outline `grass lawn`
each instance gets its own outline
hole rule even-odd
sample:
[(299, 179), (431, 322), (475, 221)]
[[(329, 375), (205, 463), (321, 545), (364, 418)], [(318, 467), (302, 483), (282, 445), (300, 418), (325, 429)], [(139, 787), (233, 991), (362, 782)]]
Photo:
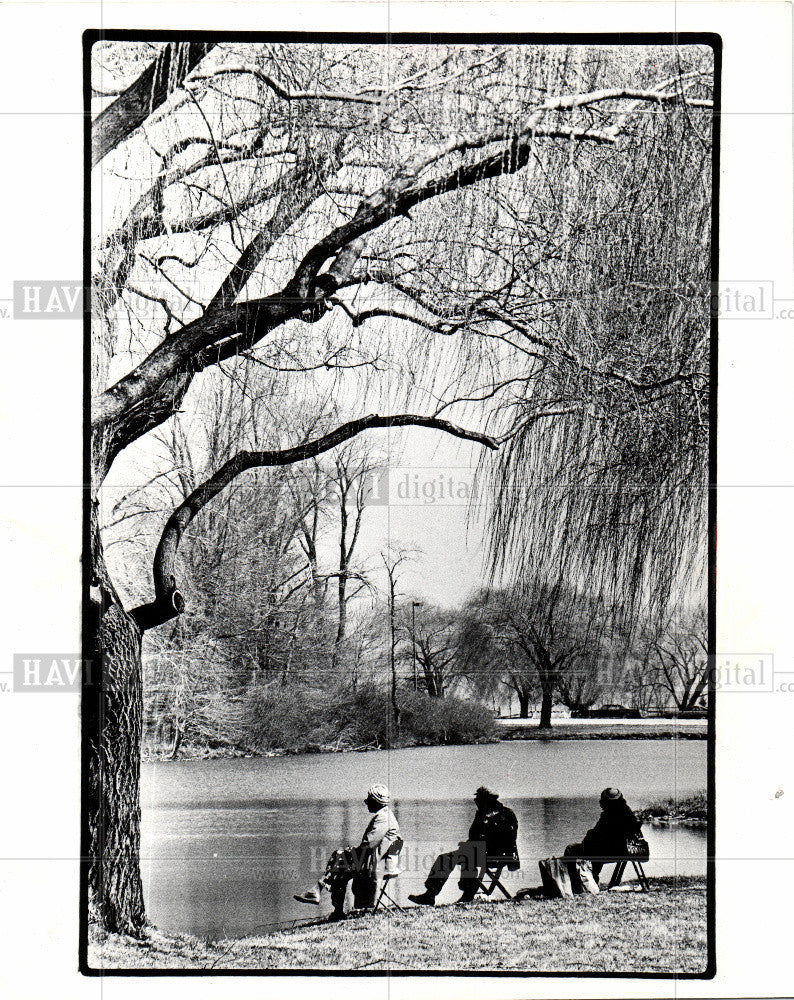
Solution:
[(651, 892), (615, 891), (563, 900), (492, 901), (480, 898), (472, 904), (414, 908), (393, 916), (380, 913), (334, 923), (318, 922), (263, 936), (207, 943), (187, 936), (165, 934), (152, 928), (142, 941), (116, 935), (93, 935), (89, 950), (89, 965), (95, 969), (228, 969), (383, 970), (476, 970), (704, 973), (706, 962), (706, 888), (704, 878), (651, 879)]

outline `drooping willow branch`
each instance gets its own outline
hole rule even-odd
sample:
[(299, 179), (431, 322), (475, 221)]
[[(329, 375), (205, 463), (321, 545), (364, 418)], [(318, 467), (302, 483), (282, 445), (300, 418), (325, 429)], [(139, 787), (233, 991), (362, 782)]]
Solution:
[(164, 528), (155, 553), (153, 568), (155, 600), (129, 612), (142, 631), (155, 627), (173, 618), (184, 610), (185, 601), (176, 584), (175, 565), (179, 544), (186, 529), (198, 513), (241, 473), (253, 468), (289, 465), (322, 454), (368, 429), (416, 426), (432, 428), (462, 439), (477, 442), (493, 450), (499, 448), (496, 440), (482, 433), (464, 428), (441, 418), (411, 414), (382, 415), (372, 414), (343, 424), (323, 436), (292, 448), (264, 451), (240, 451), (193, 491), (171, 514)]
[[(668, 105), (685, 100), (677, 93), (615, 89), (570, 95), (549, 99), (533, 111), (518, 133), (501, 127), (475, 136), (457, 134), (402, 163), (390, 180), (362, 201), (351, 219), (320, 238), (306, 254), (279, 293), (231, 308), (212, 308), (159, 345), (145, 360), (97, 398), (93, 422), (96, 432), (121, 421), (129, 410), (144, 404), (187, 368), (194, 373), (246, 350), (273, 329), (315, 307), (321, 316), (327, 298), (347, 281), (364, 247), (364, 238), (391, 219), (441, 195), (491, 179), (516, 173), (530, 162), (537, 133), (547, 112), (565, 111), (623, 99)], [(453, 154), (494, 147), (498, 148), (471, 162), (443, 166), (439, 175), (428, 178), (424, 171)], [(621, 129), (618, 124), (607, 130), (586, 130), (579, 139), (597, 144), (615, 141)], [(255, 321), (240, 328), (239, 319), (256, 313)], [(707, 106), (710, 102), (689, 100), (692, 106)], [(333, 262), (322, 276), (318, 272), (332, 258)]]

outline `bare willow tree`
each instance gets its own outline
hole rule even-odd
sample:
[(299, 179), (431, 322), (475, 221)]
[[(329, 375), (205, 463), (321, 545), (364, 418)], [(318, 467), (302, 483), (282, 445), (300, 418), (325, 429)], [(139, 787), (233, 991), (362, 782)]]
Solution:
[(601, 650), (596, 649), (593, 653), (580, 656), (574, 668), (562, 673), (557, 682), (557, 692), (559, 701), (569, 709), (573, 715), (582, 715), (591, 708), (601, 696), (604, 689), (604, 680), (600, 672), (602, 664)]
[[(693, 414), (689, 432), (695, 455), (703, 434), (702, 333), (678, 287), (689, 272), (698, 223), (688, 200), (702, 176), (710, 135), (710, 52), (704, 49), (468, 45), (224, 44), (154, 46), (149, 65), (139, 44), (102, 38), (96, 92), (123, 91), (95, 117), (92, 312), (94, 333), (88, 651), (101, 663), (101, 684), (85, 689), (83, 714), (89, 776), (84, 845), (93, 911), (106, 928), (137, 933), (146, 920), (139, 871), (139, 748), (141, 728), (141, 636), (184, 612), (185, 598), (178, 585), (180, 543), (201, 511), (242, 475), (312, 459), (373, 428), (426, 427), (493, 449), (506, 442), (504, 483), (550, 456), (591, 447), (606, 470), (616, 449), (626, 471), (635, 460), (651, 469), (642, 486), (668, 483), (688, 454), (674, 424), (649, 402), (673, 392), (677, 409)], [(292, 392), (367, 398), (356, 374), (386, 378), (386, 411), (364, 413), (310, 439), (287, 443), (268, 436), (217, 464), (165, 517), (152, 562), (150, 598), (138, 603), (120, 594), (106, 563), (100, 534), (111, 473), (147, 453), (148, 436), (179, 413), (194, 413), (198, 389), (209, 379), (244, 379), (251, 365), (275, 371)], [(651, 316), (628, 321), (606, 293), (630, 279), (663, 287)], [(630, 514), (634, 538), (642, 525), (670, 524), (665, 504), (685, 508), (672, 486), (665, 494), (642, 494)], [(496, 524), (514, 549), (524, 515), (505, 501)], [(594, 511), (615, 535), (623, 513), (602, 500)], [(628, 471), (613, 474), (608, 484), (631, 487), (634, 479)], [(656, 272), (646, 262), (649, 245), (662, 247)], [(652, 350), (638, 340), (638, 329), (654, 329)]]
[[(335, 449), (333, 456), (321, 455), (291, 468), (288, 476), (299, 526), (299, 543), (306, 559), (306, 567), (310, 572), (314, 603), (318, 621), (326, 634), (333, 633), (330, 643), (321, 635), (315, 637), (316, 649), (330, 649), (329, 665), (336, 669), (347, 650), (349, 605), (370, 583), (366, 574), (356, 561), (356, 553), (373, 478), (381, 468), (382, 460), (369, 440), (362, 435)], [(307, 438), (323, 429), (330, 430), (342, 421), (337, 406), (324, 411), (315, 413), (305, 428)], [(334, 548), (334, 558), (324, 561), (321, 551), (324, 543)], [(335, 608), (328, 600), (329, 584), (335, 583)]]
[(597, 598), (577, 591), (561, 583), (536, 578), (510, 589), (484, 589), (473, 596), (465, 605), (459, 635), (459, 654), (468, 665), (468, 675), (485, 689), (495, 678), (518, 695), (521, 718), (528, 718), (530, 701), (538, 690), (540, 694), (539, 729), (550, 729), (554, 699), (565, 679), (582, 663), (586, 674), (590, 661), (602, 651), (610, 626), (612, 616)]
[[(329, 482), (338, 515), (338, 559), (336, 572), (337, 580), (337, 625), (334, 640), (334, 666), (338, 663), (348, 632), (348, 608), (351, 601), (369, 582), (365, 574), (357, 568), (354, 561), (373, 477), (382, 469), (382, 463), (366, 440), (360, 437), (336, 450), (332, 465), (328, 471)], [(351, 592), (351, 582), (354, 586)]]
[(410, 602), (401, 608), (401, 625), (411, 643), (402, 650), (402, 658), (418, 666), (421, 673), (415, 671), (413, 681), (415, 690), (424, 689), (430, 697), (444, 698), (463, 675), (459, 654), (458, 633), (460, 618), (459, 612), (417, 602)]
[(656, 667), (654, 678), (657, 685), (672, 702), (678, 712), (684, 712), (699, 708), (706, 691), (709, 677), (709, 667), (707, 641), (707, 622), (705, 610), (701, 608), (679, 619), (660, 623), (649, 638), (651, 657)]
[(381, 560), (385, 569), (387, 585), (387, 595), (388, 662), (390, 685), (390, 695), (395, 733), (399, 736), (402, 711), (398, 695), (397, 650), (400, 640), (398, 632), (397, 607), (401, 569), (415, 554), (408, 550), (390, 548), (381, 553)]

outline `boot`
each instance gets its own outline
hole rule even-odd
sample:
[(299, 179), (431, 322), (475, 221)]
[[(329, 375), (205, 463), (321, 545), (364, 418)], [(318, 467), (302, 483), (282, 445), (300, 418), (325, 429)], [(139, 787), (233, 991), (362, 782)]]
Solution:
[(435, 903), (435, 895), (428, 890), (425, 890), (425, 892), (421, 894), (409, 894), (407, 899), (418, 905), (424, 905), (433, 906)]

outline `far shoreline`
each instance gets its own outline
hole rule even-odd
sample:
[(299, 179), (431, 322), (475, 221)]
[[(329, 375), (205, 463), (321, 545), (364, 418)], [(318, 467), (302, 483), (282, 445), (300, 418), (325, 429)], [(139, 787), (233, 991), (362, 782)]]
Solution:
[(395, 747), (379, 746), (343, 747), (310, 745), (298, 748), (275, 748), (267, 750), (254, 750), (250, 748), (229, 746), (208, 747), (184, 744), (175, 757), (166, 749), (145, 747), (141, 750), (143, 763), (242, 758), (264, 758), (345, 753), (363, 753), (388, 750), (395, 751), (420, 747), (469, 747), (516, 741), (539, 741), (543, 742), (605, 740), (624, 741), (633, 740), (708, 739), (708, 728), (690, 723), (674, 724), (653, 729), (623, 724), (618, 726), (577, 726), (575, 730), (565, 727), (542, 730), (535, 726), (520, 725), (509, 729), (509, 722), (501, 722), (503, 732), (493, 738), (464, 743), (418, 743)]

